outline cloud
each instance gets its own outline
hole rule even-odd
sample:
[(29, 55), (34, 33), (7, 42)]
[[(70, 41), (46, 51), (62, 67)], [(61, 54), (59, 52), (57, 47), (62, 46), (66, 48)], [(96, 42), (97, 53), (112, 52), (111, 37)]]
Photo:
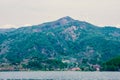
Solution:
[(120, 28), (120, 24), (119, 24), (117, 25), (115, 26), (119, 28)]
[(14, 25), (10, 24), (5, 24), (7, 25), (1, 25), (0, 28), (18, 28)]
[(28, 26), (33, 26), (31, 24), (27, 24), (16, 26), (18, 25), (7, 24), (5, 25), (1, 25), (0, 28), (16, 28)]
[(26, 24), (24, 25), (20, 25), (23, 26), (32, 26), (32, 24)]

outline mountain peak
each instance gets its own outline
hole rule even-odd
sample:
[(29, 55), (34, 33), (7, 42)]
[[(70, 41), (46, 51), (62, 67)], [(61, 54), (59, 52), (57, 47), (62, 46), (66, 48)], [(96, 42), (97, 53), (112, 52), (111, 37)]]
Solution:
[(66, 16), (61, 18), (58, 20), (62, 20), (73, 21), (74, 19), (68, 16)]
[(63, 17), (57, 20), (57, 22), (59, 22), (61, 24), (65, 24), (69, 22), (74, 21), (74, 19), (70, 18), (72, 17), (66, 16), (64, 17)]

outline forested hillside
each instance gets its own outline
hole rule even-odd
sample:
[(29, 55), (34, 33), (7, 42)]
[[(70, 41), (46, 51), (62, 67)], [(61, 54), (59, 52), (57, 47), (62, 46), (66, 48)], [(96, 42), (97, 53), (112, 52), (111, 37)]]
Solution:
[(95, 70), (94, 66), (96, 65), (101, 66), (104, 62), (109, 60), (115, 57), (120, 55), (120, 29), (118, 28), (113, 27), (109, 26), (103, 27), (99, 27), (84, 21), (81, 21), (75, 20), (67, 16), (62, 18), (55, 21), (44, 23), (42, 24), (25, 27), (20, 28), (16, 29), (5, 30), (0, 33), (0, 69), (3, 70), (70, 70), (70, 69), (79, 67), (82, 70), (86, 71), (91, 70)]

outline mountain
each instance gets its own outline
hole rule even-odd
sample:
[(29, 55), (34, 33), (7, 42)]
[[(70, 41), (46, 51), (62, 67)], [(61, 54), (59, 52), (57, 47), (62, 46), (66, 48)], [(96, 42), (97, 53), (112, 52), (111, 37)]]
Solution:
[(15, 30), (15, 28), (9, 28), (8, 29), (4, 28), (6, 29), (0, 28), (0, 33), (3, 33)]
[(80, 69), (84, 70), (94, 70), (94, 65), (100, 65), (105, 61), (109, 60), (112, 58), (120, 55), (120, 29), (115, 27), (105, 26), (107, 27), (99, 27), (84, 21), (75, 20), (68, 16), (66, 16), (55, 21), (44, 23), (42, 24), (25, 27), (20, 28), (9, 31), (5, 31), (4, 33), (0, 33), (0, 66), (2, 70), (18, 70), (22, 69), (37, 70), (66, 70), (76, 67), (82, 68)]

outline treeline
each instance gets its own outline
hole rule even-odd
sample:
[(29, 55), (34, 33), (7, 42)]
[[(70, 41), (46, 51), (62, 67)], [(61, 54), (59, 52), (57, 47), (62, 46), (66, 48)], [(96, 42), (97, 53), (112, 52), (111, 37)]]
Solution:
[(116, 57), (102, 64), (102, 70), (105, 71), (120, 71), (120, 56), (119, 56), (117, 57)]

